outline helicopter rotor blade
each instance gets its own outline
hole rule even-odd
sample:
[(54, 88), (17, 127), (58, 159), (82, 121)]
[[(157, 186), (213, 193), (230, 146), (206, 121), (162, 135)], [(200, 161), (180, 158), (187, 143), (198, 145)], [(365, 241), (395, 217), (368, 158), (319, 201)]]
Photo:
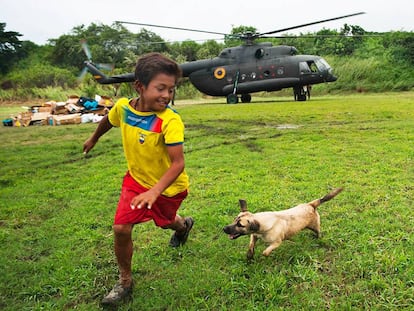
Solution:
[[(92, 54), (86, 40), (84, 39), (82, 40), (81, 41), (81, 46), (87, 58), (87, 63), (91, 63), (92, 65)], [(114, 64), (101, 63), (93, 64), (95, 65), (97, 69), (101, 69), (111, 71), (115, 70), (114, 69)], [(83, 80), (86, 74), (91, 69), (88, 69), (88, 66), (85, 66), (80, 73), (77, 79), (80, 83)]]
[(135, 25), (151, 27), (155, 27), (169, 29), (177, 30), (188, 31), (203, 33), (219, 35), (223, 35), (224, 36), (228, 34), (217, 32), (216, 32), (201, 30), (185, 28), (168, 26), (159, 25), (140, 23), (135, 22), (119, 21), (115, 21), (118, 23)]
[(290, 39), (319, 38), (356, 38), (375, 37), (382, 37), (382, 35), (378, 34), (363, 34), (359, 35), (359, 34), (346, 35), (340, 34), (336, 34), (338, 35), (290, 35), (270, 36), (262, 36), (259, 38), (264, 38), (285, 39)]
[(87, 57), (88, 60), (92, 60), (92, 57), (91, 52), (87, 43), (86, 40), (81, 40), (81, 45), (84, 52)]
[(278, 33), (286, 31), (304, 27), (317, 24), (336, 20), (354, 16), (358, 15), (365, 14), (365, 12), (357, 12), (359, 13), (355, 13), (338, 17), (332, 18), (327, 19), (309, 23), (299, 25), (285, 28), (263, 33), (257, 35), (257, 37), (261, 37), (265, 35), (269, 35), (271, 34)]
[(94, 64), (100, 69), (106, 70), (108, 71), (112, 71), (114, 68), (115, 67), (114, 64), (102, 63), (96, 63), (98, 64)]
[(88, 68), (86, 67), (84, 67), (81, 72), (77, 78), (77, 79), (79, 82), (83, 80), (88, 71)]

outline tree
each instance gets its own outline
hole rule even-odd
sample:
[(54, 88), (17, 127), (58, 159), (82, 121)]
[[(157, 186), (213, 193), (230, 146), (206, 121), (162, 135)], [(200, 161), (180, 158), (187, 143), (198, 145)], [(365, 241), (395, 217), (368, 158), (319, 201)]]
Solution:
[(360, 47), (363, 43), (363, 37), (365, 34), (365, 30), (361, 27), (356, 25), (352, 25), (344, 24), (343, 28), (341, 28), (340, 33), (340, 37), (339, 41), (340, 41), (342, 45), (342, 49), (336, 53), (339, 55), (350, 55), (354, 53), (356, 49)]
[(153, 51), (163, 52), (167, 51), (166, 45), (162, 38), (152, 32), (143, 29), (140, 33), (136, 34), (131, 33), (120, 23), (115, 23), (110, 26), (102, 24), (97, 24), (93, 23), (89, 26), (81, 25), (73, 28), (71, 34), (63, 35), (56, 39), (49, 40), (54, 47), (51, 57), (52, 64), (62, 67), (77, 67), (80, 71), (87, 56), (82, 49), (81, 40), (85, 41), (90, 51), (90, 56), (95, 63), (109, 63), (114, 65), (118, 68), (130, 69), (131, 61), (139, 55)]
[(324, 28), (316, 33), (315, 45), (315, 49), (314, 53), (324, 55), (328, 54), (341, 56), (352, 55), (363, 43), (363, 37), (365, 34), (365, 30), (359, 26), (345, 24), (339, 31), (327, 29)]
[(197, 59), (205, 59), (210, 58), (217, 57), (222, 49), (224, 48), (222, 44), (217, 43), (217, 41), (212, 40), (208, 40), (202, 44), (198, 50), (196, 55)]
[(392, 62), (403, 63), (407, 63), (412, 66), (414, 63), (414, 32), (403, 32), (399, 31), (397, 32), (391, 32), (384, 35), (384, 39), (383, 44), (385, 49), (389, 50), (389, 56)]
[(175, 42), (169, 45), (170, 47), (171, 55), (173, 59), (178, 59), (178, 58), (182, 59), (187, 62), (188, 61), (192, 61), (197, 60), (197, 53), (200, 47), (201, 46), (194, 41), (190, 40), (189, 41), (177, 42)]
[(140, 55), (151, 52), (157, 52), (164, 53), (168, 51), (167, 43), (159, 36), (153, 32), (149, 31), (144, 28), (139, 33), (135, 35), (134, 40), (136, 40), (132, 43), (136, 55)]
[(0, 73), (5, 74), (10, 71), (14, 64), (18, 61), (21, 56), (22, 48), (22, 42), (17, 37), (22, 36), (20, 33), (12, 31), (5, 31), (6, 23), (0, 23)]

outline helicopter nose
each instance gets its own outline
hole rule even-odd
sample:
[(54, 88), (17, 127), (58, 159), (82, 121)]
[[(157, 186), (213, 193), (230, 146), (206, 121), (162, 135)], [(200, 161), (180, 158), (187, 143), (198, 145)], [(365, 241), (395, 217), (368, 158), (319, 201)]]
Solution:
[(332, 74), (328, 74), (326, 80), (326, 82), (335, 82), (337, 79), (337, 77)]

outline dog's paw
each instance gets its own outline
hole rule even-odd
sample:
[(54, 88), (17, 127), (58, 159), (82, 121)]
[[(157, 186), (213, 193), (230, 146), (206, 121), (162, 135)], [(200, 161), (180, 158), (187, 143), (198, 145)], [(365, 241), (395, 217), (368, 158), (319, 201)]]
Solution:
[(266, 250), (263, 251), (262, 254), (267, 257), (269, 256), (272, 250), (270, 250), (270, 251), (266, 249)]
[(249, 249), (246, 255), (247, 259), (248, 261), (249, 259), (249, 261), (253, 259), (254, 255), (254, 250)]

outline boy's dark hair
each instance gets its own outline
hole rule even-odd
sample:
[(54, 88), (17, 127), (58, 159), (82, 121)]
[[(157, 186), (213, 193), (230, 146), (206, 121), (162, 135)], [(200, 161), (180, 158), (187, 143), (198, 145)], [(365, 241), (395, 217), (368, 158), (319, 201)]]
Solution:
[(135, 70), (135, 79), (141, 82), (144, 86), (148, 86), (149, 82), (158, 74), (162, 73), (174, 76), (177, 83), (182, 74), (181, 69), (176, 62), (172, 60), (160, 53), (154, 52), (143, 55), (143, 56), (138, 59)]

